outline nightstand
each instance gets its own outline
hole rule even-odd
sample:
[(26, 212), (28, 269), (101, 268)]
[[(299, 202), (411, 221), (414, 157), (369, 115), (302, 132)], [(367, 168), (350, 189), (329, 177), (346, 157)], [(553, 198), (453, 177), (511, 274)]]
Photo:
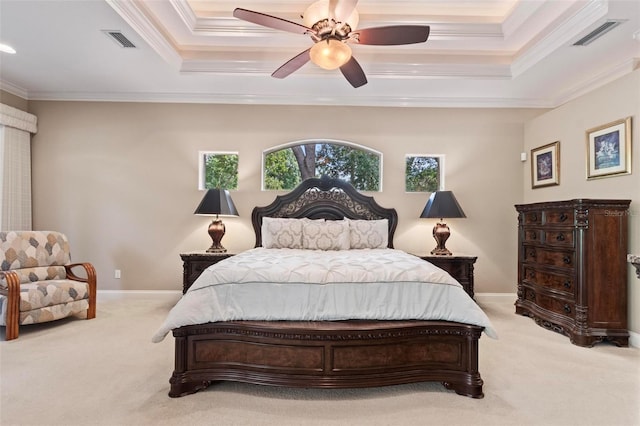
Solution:
[(442, 255), (438, 256), (434, 255), (426, 255), (424, 256), (418, 256), (422, 259), (425, 260), (446, 271), (454, 278), (461, 283), (465, 291), (474, 299), (474, 264), (478, 258), (473, 256), (454, 255), (446, 256)]
[(185, 253), (179, 254), (183, 261), (183, 294), (184, 294), (205, 269), (209, 266), (235, 255), (228, 253), (219, 253), (197, 252)]

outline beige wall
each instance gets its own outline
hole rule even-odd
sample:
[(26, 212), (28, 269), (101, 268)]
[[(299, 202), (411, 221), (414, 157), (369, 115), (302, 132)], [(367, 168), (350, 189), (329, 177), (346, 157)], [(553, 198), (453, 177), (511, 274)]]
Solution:
[[(427, 253), (436, 245), (430, 233), (435, 221), (418, 219), (428, 195), (404, 193), (404, 154), (446, 154), (446, 188), (454, 191), (468, 218), (447, 220), (453, 231), (447, 246), (456, 253), (477, 255), (475, 290), (479, 292), (516, 292), (516, 216), (513, 205), (522, 201), (523, 174), (520, 158), (524, 137), (524, 123), (542, 111), (536, 110), (309, 107), (30, 101), (30, 111), (38, 116), (39, 130), (32, 141), (34, 229), (57, 229), (69, 235), (74, 261), (91, 261), (97, 267), (100, 289), (180, 290), (182, 267), (179, 252), (204, 250), (211, 244), (206, 231), (209, 219), (192, 215), (203, 194), (197, 190), (198, 150), (239, 151), (239, 190), (231, 192), (241, 217), (224, 219), (228, 229), (222, 243), (233, 253), (255, 245), (249, 217), (254, 206), (269, 204), (277, 193), (260, 191), (261, 152), (270, 147), (305, 138), (327, 138), (345, 140), (371, 147), (384, 153), (383, 192), (371, 194), (385, 207), (395, 207), (400, 215), (395, 247), (416, 253)], [(122, 279), (114, 280), (114, 269), (122, 270)]]
[[(560, 185), (535, 189), (530, 188), (530, 162), (525, 163), (523, 171), (524, 191), (524, 202), (532, 202), (582, 198), (631, 199), (629, 222), (629, 253), (640, 254), (640, 103), (640, 69), (631, 74), (601, 88), (529, 121), (525, 127), (525, 151), (530, 153), (530, 149), (560, 140)], [(632, 174), (586, 181), (586, 130), (629, 116), (632, 116)], [(640, 283), (633, 269), (629, 264), (629, 329), (640, 333)]]

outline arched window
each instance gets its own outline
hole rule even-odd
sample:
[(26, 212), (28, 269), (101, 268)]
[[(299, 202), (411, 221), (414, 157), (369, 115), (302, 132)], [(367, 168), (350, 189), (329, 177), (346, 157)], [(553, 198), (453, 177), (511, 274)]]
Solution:
[(270, 149), (263, 152), (263, 190), (287, 190), (295, 188), (301, 181), (313, 177), (320, 177), (324, 175), (344, 180), (351, 183), (356, 189), (364, 191), (381, 191), (381, 181), (382, 154), (369, 148), (344, 141), (317, 139), (298, 141)]

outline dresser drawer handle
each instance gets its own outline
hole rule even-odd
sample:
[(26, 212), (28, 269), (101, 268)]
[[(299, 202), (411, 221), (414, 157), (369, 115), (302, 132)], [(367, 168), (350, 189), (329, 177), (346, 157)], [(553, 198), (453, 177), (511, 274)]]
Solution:
[(561, 222), (563, 222), (567, 220), (568, 219), (568, 215), (564, 213), (562, 213), (559, 218)]
[(571, 282), (570, 280), (566, 280), (563, 284), (564, 287), (568, 289), (572, 288), (571, 287)]
[(565, 237), (564, 233), (558, 233), (557, 237), (556, 235), (556, 240), (559, 241), (565, 241)]
[(564, 264), (568, 264), (567, 265), (571, 264), (571, 257), (569, 255), (565, 255), (563, 258), (563, 259)]
[(530, 239), (532, 240), (536, 240), (537, 238), (537, 234), (534, 232), (533, 231), (530, 235)]
[(529, 271), (529, 275), (528, 273), (530, 279), (534, 279), (536, 275), (535, 271)]
[(571, 308), (568, 304), (564, 304), (563, 310), (564, 308), (565, 313), (571, 313)]
[(536, 257), (536, 251), (534, 250), (530, 250), (528, 254), (528, 257), (533, 258), (535, 259)]

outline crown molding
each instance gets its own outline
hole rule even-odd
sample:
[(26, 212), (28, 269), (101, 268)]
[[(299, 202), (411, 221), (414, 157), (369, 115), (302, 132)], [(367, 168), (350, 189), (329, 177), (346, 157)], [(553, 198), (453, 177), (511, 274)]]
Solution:
[(124, 20), (150, 45), (152, 49), (162, 57), (167, 62), (177, 68), (179, 67), (182, 60), (180, 56), (174, 47), (154, 25), (151, 20), (147, 17), (142, 9), (138, 6), (138, 2), (123, 0), (105, 0), (121, 17)]
[(333, 106), (337, 105), (350, 106), (401, 107), (435, 107), (458, 108), (543, 108), (548, 109), (555, 106), (544, 100), (527, 98), (498, 98), (440, 97), (377, 95), (369, 96), (356, 94), (344, 96), (329, 96), (325, 94), (315, 95), (303, 94), (299, 95), (283, 94), (262, 94), (258, 95), (242, 93), (127, 93), (101, 92), (85, 93), (70, 93), (66, 92), (54, 93), (32, 93), (32, 100), (63, 101), (115, 102), (174, 103), (236, 104), (243, 105), (291, 105), (314, 106)]
[(563, 91), (553, 102), (557, 106), (559, 106), (588, 93), (628, 74), (634, 71), (638, 65), (638, 60), (634, 58), (631, 58), (617, 64), (613, 64), (606, 70), (589, 78), (589, 79), (581, 81), (577, 84), (570, 87)]
[(522, 53), (514, 60), (511, 67), (512, 75), (515, 77), (519, 76), (559, 48), (565, 45), (574, 38), (587, 27), (592, 25), (602, 18), (605, 17), (608, 11), (608, 0), (590, 0), (587, 4), (533, 46)]
[(6, 92), (19, 97), (26, 100), (29, 100), (28, 91), (23, 88), (9, 82), (0, 79), (0, 89)]

